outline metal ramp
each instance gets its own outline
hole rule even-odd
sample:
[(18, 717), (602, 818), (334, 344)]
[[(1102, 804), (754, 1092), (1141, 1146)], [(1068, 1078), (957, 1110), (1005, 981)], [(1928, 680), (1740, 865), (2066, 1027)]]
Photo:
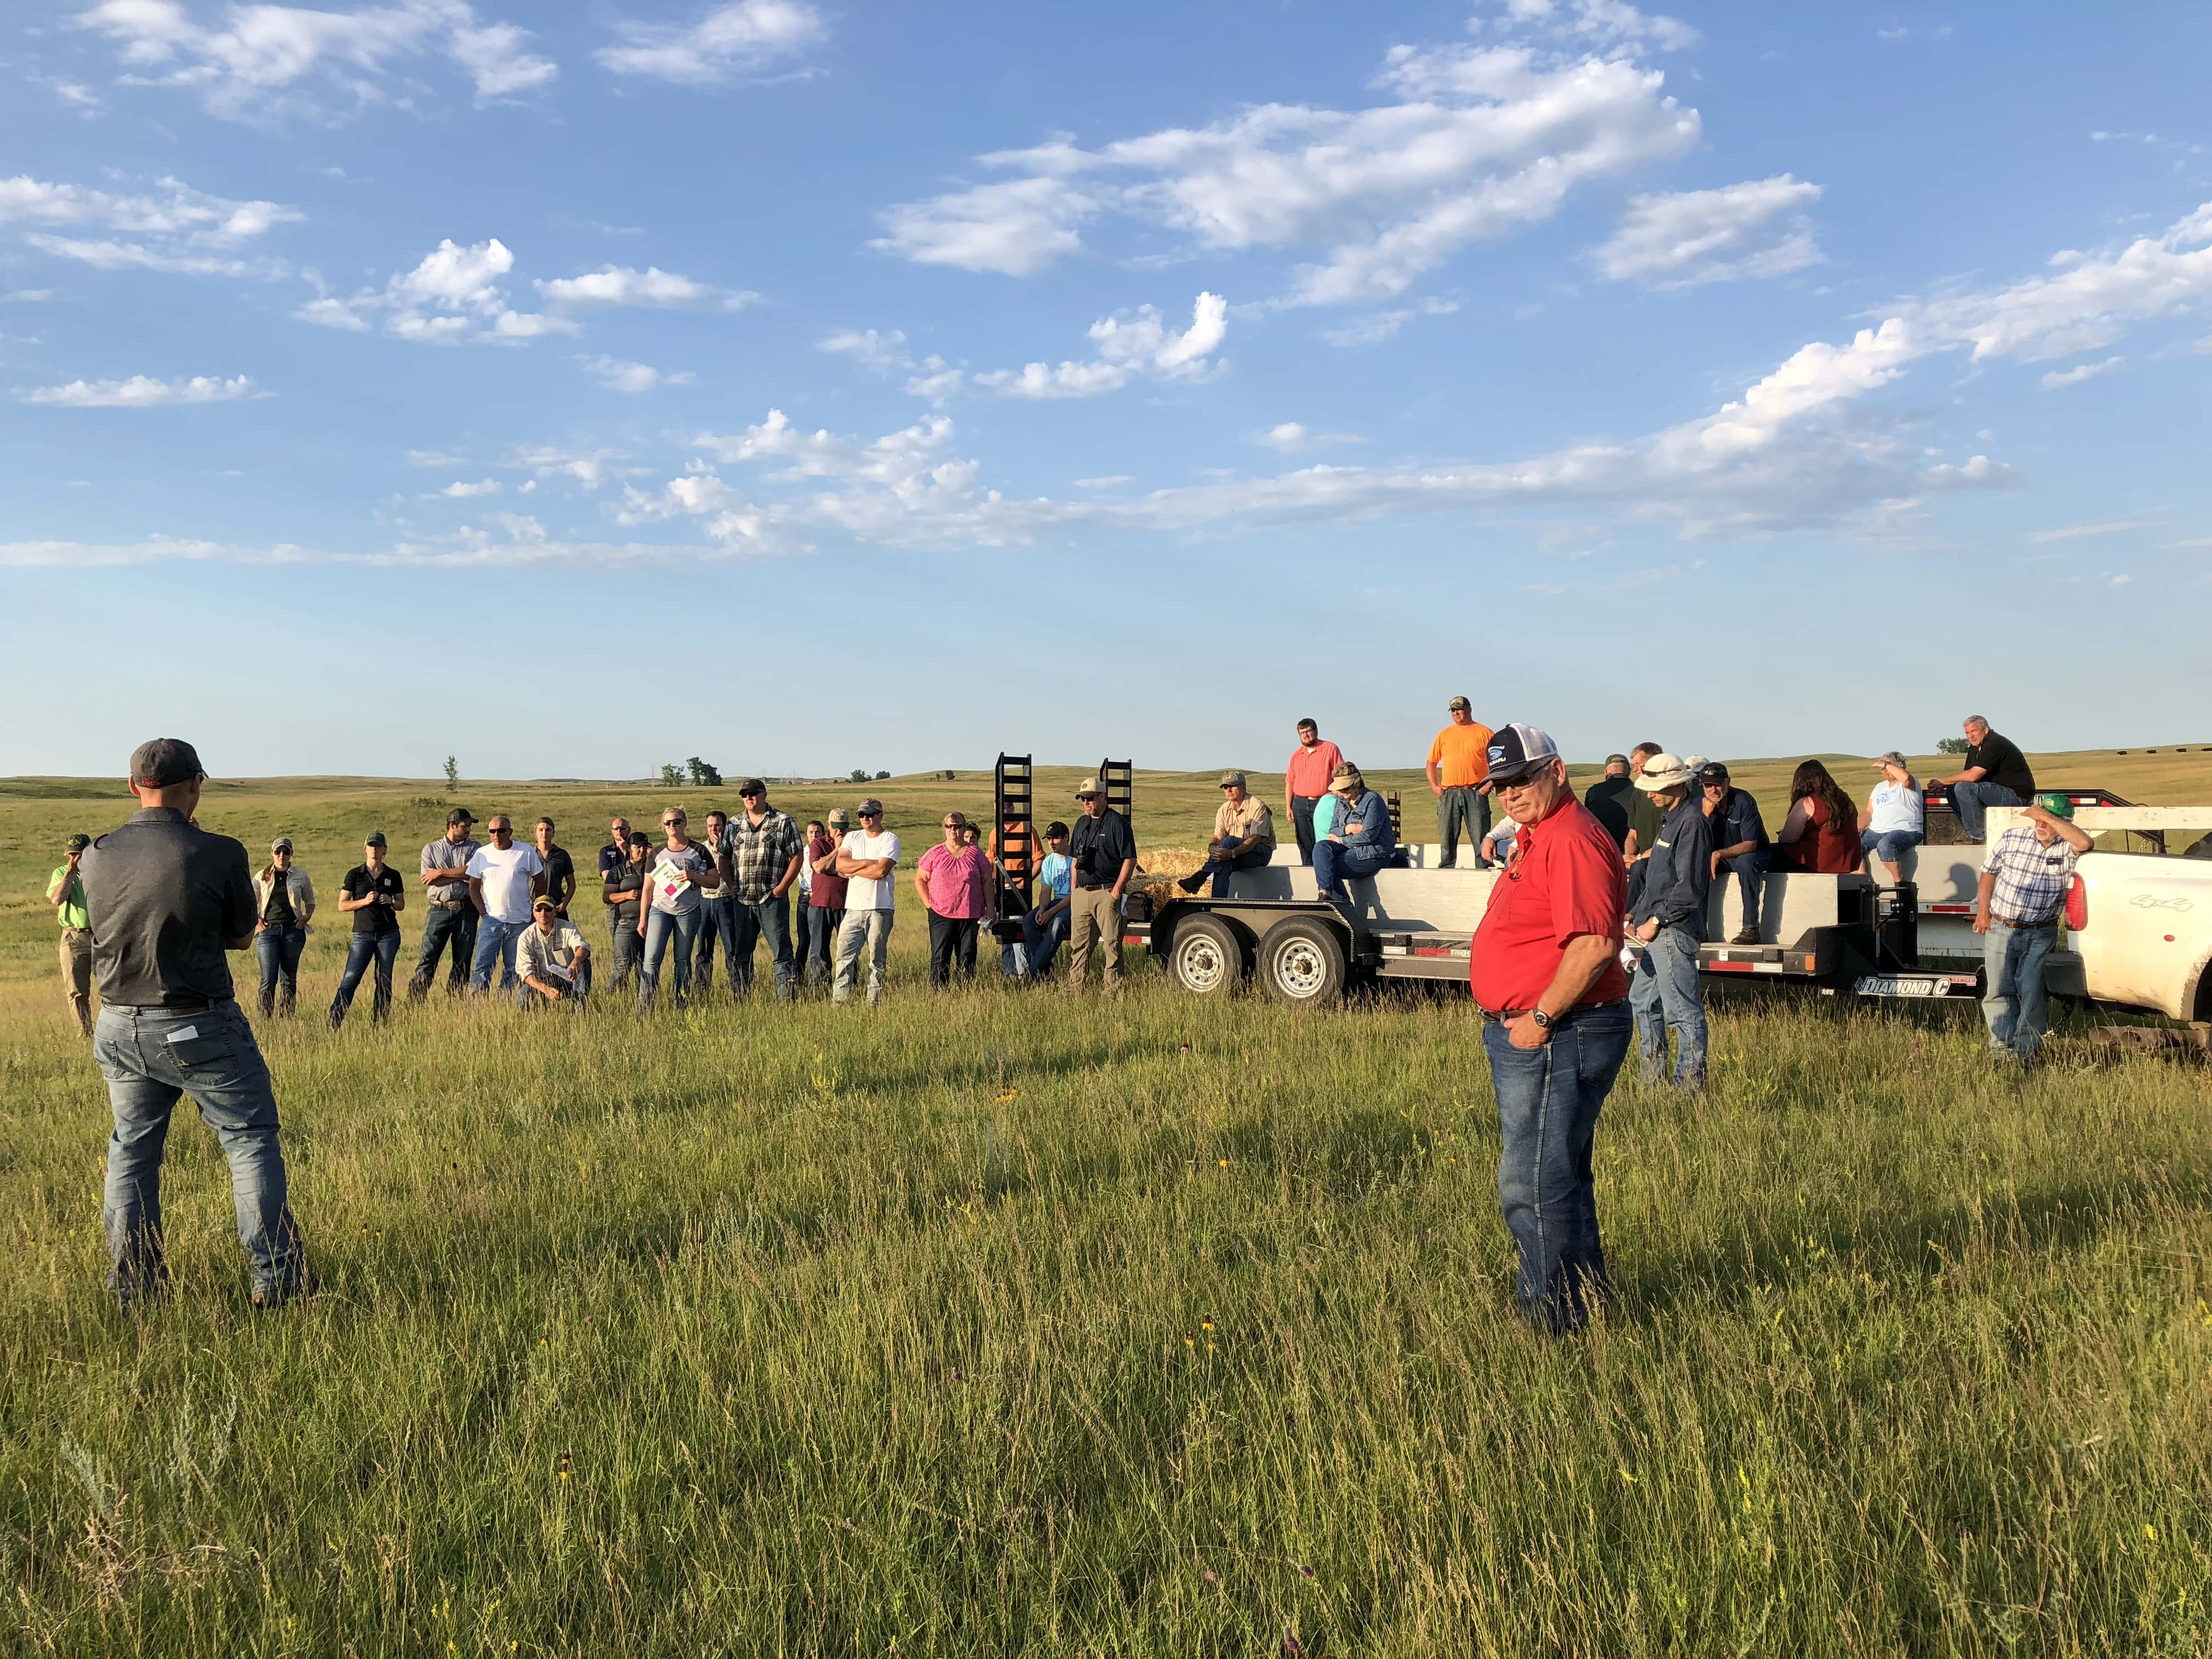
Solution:
[(1019, 895), (1026, 908), (1039, 854), (1034, 842), (1034, 783), (1031, 756), (1012, 756), (1000, 752), (994, 766), (994, 820), (998, 836), (999, 855), (1005, 884)]
[(1130, 760), (1116, 761), (1108, 759), (1100, 761), (1097, 775), (1109, 808), (1119, 812), (1133, 825), (1133, 763)]

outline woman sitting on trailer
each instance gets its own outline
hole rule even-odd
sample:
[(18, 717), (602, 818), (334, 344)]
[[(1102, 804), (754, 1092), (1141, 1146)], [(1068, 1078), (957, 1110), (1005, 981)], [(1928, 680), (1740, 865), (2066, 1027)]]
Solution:
[(1874, 854), (1882, 863), (1893, 885), (1902, 883), (1901, 860), (1905, 851), (1923, 844), (1925, 826), (1923, 798), (1920, 783), (1914, 778), (1902, 753), (1893, 749), (1873, 763), (1882, 773), (1884, 781), (1875, 787), (1859, 818), (1862, 852)]
[(1857, 872), (1862, 858), (1857, 808), (1819, 759), (1808, 759), (1796, 768), (1791, 781), (1791, 808), (1778, 836), (1774, 868), (1840, 875)]

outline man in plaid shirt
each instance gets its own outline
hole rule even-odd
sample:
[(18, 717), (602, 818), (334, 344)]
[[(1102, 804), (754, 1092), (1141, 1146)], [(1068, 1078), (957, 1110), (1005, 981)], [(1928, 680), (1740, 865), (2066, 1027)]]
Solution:
[(733, 927), (725, 942), (728, 978), (732, 997), (745, 998), (752, 988), (754, 945), (764, 933), (772, 953), (776, 1000), (787, 1002), (793, 997), (796, 976), (787, 896), (796, 880), (804, 855), (804, 837), (793, 817), (769, 805), (765, 781), (754, 777), (740, 786), (744, 808), (729, 823), (715, 851), (723, 886), (733, 894)]
[(1979, 877), (1973, 927), (1985, 939), (1985, 993), (1983, 1004), (1992, 1055), (2033, 1065), (2048, 1024), (2045, 965), (2057, 942), (2057, 924), (2069, 891), (2075, 857), (2091, 848), (2091, 837), (2072, 823), (2073, 805), (2063, 794), (2045, 793), (2022, 810), (2022, 819), (1999, 836), (1987, 855)]

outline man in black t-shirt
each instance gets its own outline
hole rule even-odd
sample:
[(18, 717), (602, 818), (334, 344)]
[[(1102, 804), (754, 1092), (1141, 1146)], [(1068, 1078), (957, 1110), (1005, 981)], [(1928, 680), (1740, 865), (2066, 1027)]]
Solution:
[(1969, 746), (1961, 772), (1931, 781), (1947, 787), (1965, 839), (1977, 843), (1984, 840), (1985, 809), (1991, 805), (2026, 805), (2037, 790), (2033, 775), (2022, 753), (2010, 740), (1994, 732), (1983, 716), (1977, 714), (1964, 721), (1963, 730)]
[(1103, 948), (1101, 976), (1103, 989), (1111, 994), (1119, 988), (1122, 953), (1121, 899), (1135, 866), (1136, 847), (1127, 818), (1109, 806), (1099, 780), (1085, 779), (1076, 793), (1084, 815), (1076, 821), (1070, 854), (1073, 867), (1066, 987), (1071, 992), (1082, 988), (1094, 940)]
[(375, 987), (372, 1014), (373, 1023), (382, 1023), (389, 1014), (393, 972), (401, 938), (398, 914), (405, 905), (405, 881), (386, 862), (386, 838), (380, 830), (366, 838), (364, 863), (349, 871), (343, 880), (338, 908), (353, 915), (353, 927), (346, 964), (327, 1019), (332, 1030), (341, 1026), (361, 979), (373, 960), (375, 967)]

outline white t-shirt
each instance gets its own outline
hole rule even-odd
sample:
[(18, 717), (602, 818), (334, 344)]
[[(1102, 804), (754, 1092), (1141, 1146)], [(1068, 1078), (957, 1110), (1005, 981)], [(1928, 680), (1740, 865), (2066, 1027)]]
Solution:
[(705, 890), (685, 878), (687, 870), (704, 876), (714, 868), (715, 860), (702, 842), (693, 841), (678, 852), (663, 844), (648, 851), (650, 908), (668, 915), (686, 915), (696, 909), (708, 896)]
[(1917, 787), (1891, 783), (1886, 780), (1873, 789), (1870, 797), (1869, 831), (1879, 833), (1902, 831), (1924, 833), (1924, 805), (1921, 792)]
[(532, 878), (544, 872), (544, 866), (534, 847), (517, 843), (503, 852), (490, 844), (480, 848), (471, 859), (466, 873), (482, 882), (483, 902), (489, 918), (501, 922), (527, 924), (532, 921)]
[(896, 863), (902, 851), (898, 836), (887, 830), (872, 836), (860, 830), (853, 830), (845, 836), (840, 849), (845, 856), (856, 860), (890, 859), (893, 862), (893, 872), (880, 878), (854, 876), (848, 878), (847, 910), (894, 910), (896, 883)]

